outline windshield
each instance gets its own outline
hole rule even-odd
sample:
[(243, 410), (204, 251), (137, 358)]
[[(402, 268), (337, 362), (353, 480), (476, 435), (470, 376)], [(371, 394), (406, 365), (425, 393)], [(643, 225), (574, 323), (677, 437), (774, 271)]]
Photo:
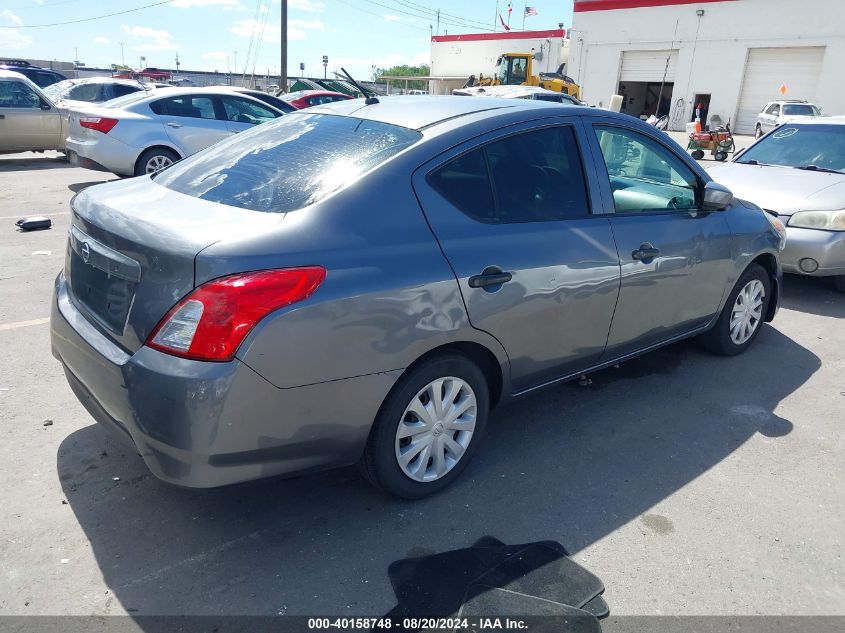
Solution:
[(121, 108), (151, 96), (151, 91), (156, 89), (154, 88), (147, 88), (146, 86), (144, 90), (133, 92), (124, 96), (115, 98), (101, 104), (102, 107), (113, 108)]
[(782, 110), (782, 116), (820, 116), (820, 112), (816, 106), (808, 104), (784, 104)]
[(218, 144), (159, 173), (154, 182), (178, 192), (205, 200), (262, 212), (286, 212), (314, 204), (418, 141), (423, 136), (417, 131), (380, 122), (333, 115), (309, 114), (293, 114), (270, 122)]
[(787, 125), (780, 127), (747, 150), (737, 162), (744, 163), (753, 163), (800, 167), (814, 166), (821, 168), (845, 173), (845, 125), (810, 125)]
[(64, 80), (42, 89), (43, 94), (49, 98), (54, 103), (60, 99), (65, 91), (76, 83), (72, 80)]

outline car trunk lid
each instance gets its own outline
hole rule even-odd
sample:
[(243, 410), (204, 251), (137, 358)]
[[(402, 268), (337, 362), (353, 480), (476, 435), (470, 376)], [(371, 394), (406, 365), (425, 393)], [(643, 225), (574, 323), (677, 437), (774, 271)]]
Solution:
[(260, 213), (205, 201), (161, 187), (147, 176), (86, 189), (73, 199), (72, 218), (65, 264), (65, 273), (72, 301), (98, 329), (130, 354), (140, 347), (160, 320), (175, 303), (194, 288), (194, 259), (202, 249), (223, 239), (262, 230), (282, 220), (283, 214)]

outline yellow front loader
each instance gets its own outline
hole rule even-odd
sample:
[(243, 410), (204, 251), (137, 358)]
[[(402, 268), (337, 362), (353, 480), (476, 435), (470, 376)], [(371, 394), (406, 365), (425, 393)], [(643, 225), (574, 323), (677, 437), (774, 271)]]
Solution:
[(566, 93), (580, 100), (581, 88), (570, 78), (562, 73), (564, 64), (555, 73), (540, 73), (535, 75), (533, 71), (533, 53), (505, 53), (498, 58), (496, 65), (496, 74), (490, 78), (479, 75), (478, 79), (471, 75), (465, 87), (503, 85), (517, 85), (538, 86), (548, 90)]

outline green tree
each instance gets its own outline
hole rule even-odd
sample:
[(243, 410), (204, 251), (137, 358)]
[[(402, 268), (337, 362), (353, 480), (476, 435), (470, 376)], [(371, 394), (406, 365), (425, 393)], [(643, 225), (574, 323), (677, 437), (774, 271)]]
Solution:
[[(429, 65), (412, 66), (405, 64), (396, 66), (389, 68), (376, 68), (376, 80), (383, 76), (400, 76), (404, 77), (411, 76), (427, 76), (431, 73)], [(408, 82), (408, 89), (424, 90), (428, 89), (428, 81), (416, 81), (412, 80)], [(396, 81), (392, 84), (398, 88), (405, 88), (405, 82)]]

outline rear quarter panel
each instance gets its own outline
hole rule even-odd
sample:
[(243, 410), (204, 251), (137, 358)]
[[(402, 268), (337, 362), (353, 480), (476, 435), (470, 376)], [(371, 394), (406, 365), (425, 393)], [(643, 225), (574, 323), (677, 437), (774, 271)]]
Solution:
[(327, 279), (308, 300), (274, 313), (262, 321), (244, 341), (237, 356), (277, 387), (288, 388), (405, 368), (428, 351), (451, 342), (476, 342), (488, 348), (499, 361), (507, 381), (507, 357), (494, 338), (470, 326), (456, 280), (426, 222), (410, 184), (411, 166), (399, 157), (344, 191), (312, 207), (288, 213), (277, 229), (257, 238), (221, 242), (204, 250), (197, 258), (197, 284), (231, 272), (318, 264), (327, 268)]

